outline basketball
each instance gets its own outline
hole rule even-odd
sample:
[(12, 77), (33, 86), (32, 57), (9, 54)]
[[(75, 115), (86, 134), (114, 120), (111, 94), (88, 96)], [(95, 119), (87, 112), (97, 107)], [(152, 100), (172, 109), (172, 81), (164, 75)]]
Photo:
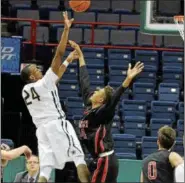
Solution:
[(70, 0), (69, 3), (69, 4), (73, 11), (74, 10), (76, 12), (83, 12), (87, 10), (90, 6), (91, 2), (90, 0), (81, 1), (79, 0)]

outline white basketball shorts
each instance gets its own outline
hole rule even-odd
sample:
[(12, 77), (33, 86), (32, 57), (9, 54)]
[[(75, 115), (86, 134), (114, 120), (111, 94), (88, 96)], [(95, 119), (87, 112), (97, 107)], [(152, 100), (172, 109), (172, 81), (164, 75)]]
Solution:
[(36, 135), (38, 139), (38, 146), (40, 163), (40, 167), (44, 167), (49, 166), (58, 169), (63, 169), (65, 165), (66, 161), (67, 162), (75, 161), (74, 162), (77, 167), (80, 164), (86, 164), (84, 154), (82, 150), (81, 146), (75, 131), (73, 127), (70, 122), (64, 119), (60, 120), (51, 121), (38, 127), (37, 132), (36, 130)]

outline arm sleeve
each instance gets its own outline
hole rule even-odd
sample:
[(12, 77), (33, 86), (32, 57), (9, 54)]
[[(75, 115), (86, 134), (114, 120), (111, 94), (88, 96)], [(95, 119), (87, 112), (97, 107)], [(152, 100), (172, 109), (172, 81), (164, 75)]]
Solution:
[(104, 105), (97, 111), (96, 115), (99, 121), (100, 119), (101, 123), (107, 123), (110, 121), (108, 120), (104, 120), (107, 119), (108, 116), (113, 114), (115, 111), (115, 109), (119, 101), (121, 96), (124, 92), (126, 88), (122, 87), (122, 84), (121, 86), (117, 88), (115, 92), (114, 92), (110, 102), (109, 103)]
[(90, 94), (90, 82), (88, 72), (86, 66), (82, 66), (81, 68), (80, 66), (80, 84), (83, 100), (85, 105), (89, 104), (88, 103), (88, 101)]
[(41, 80), (42, 84), (46, 87), (48, 88), (52, 88), (52, 87), (56, 86), (56, 83), (59, 78), (52, 70), (50, 67), (44, 76)]

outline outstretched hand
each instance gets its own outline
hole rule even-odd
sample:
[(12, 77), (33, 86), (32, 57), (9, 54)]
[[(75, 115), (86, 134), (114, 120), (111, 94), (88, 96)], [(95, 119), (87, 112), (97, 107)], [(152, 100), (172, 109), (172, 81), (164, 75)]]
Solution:
[(65, 11), (64, 13), (63, 11), (64, 22), (65, 28), (68, 29), (70, 28), (74, 20), (74, 18), (73, 18), (69, 20), (67, 11)]
[(144, 64), (139, 61), (140, 62), (137, 62), (133, 68), (131, 68), (131, 64), (130, 63), (127, 71), (127, 77), (130, 79), (132, 79), (142, 72), (142, 71), (144, 68)]
[(67, 60), (69, 63), (73, 61), (74, 60), (78, 59), (79, 57), (79, 56), (76, 50), (73, 51), (68, 55)]
[(26, 159), (29, 159), (31, 157), (32, 153), (31, 149), (27, 146), (24, 146), (24, 154), (26, 157)]
[(83, 55), (82, 51), (81, 50), (79, 45), (73, 41), (71, 40), (69, 40), (69, 43), (72, 48), (74, 48), (74, 51), (75, 49), (79, 57), (82, 57)]

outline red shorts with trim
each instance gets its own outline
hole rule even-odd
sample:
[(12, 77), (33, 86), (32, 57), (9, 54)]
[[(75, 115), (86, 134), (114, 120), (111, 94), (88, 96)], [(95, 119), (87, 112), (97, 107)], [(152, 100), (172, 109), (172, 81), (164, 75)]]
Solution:
[(89, 169), (92, 173), (92, 178), (91, 182), (94, 183), (105, 183), (103, 182), (110, 183), (115, 183), (117, 182), (118, 170), (119, 166), (117, 158), (115, 154), (114, 153), (110, 155), (105, 157), (99, 158), (95, 161), (94, 159), (89, 165)]

